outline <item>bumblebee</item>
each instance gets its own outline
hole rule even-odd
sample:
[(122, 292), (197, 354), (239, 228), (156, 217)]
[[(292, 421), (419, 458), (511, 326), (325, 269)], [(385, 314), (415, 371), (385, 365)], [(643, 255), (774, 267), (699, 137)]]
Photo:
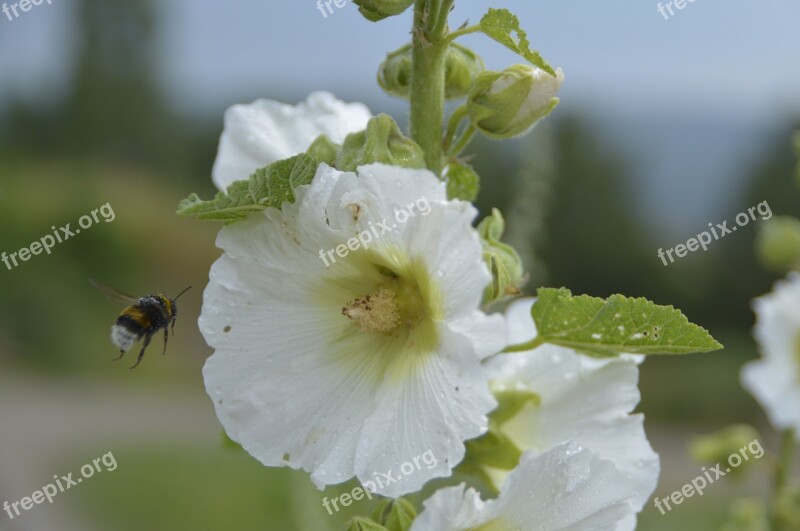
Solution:
[(136, 343), (144, 337), (144, 341), (136, 362), (130, 369), (137, 367), (142, 361), (145, 351), (151, 341), (153, 335), (164, 328), (164, 348), (161, 354), (165, 354), (169, 335), (168, 331), (171, 327), (174, 336), (174, 328), (177, 318), (177, 307), (175, 301), (192, 287), (187, 287), (174, 298), (170, 298), (162, 293), (153, 294), (142, 297), (134, 297), (117, 290), (101, 285), (90, 279), (92, 285), (106, 294), (108, 298), (122, 303), (127, 304), (118, 317), (111, 329), (111, 340), (120, 350), (120, 355), (114, 361), (121, 359), (128, 350)]

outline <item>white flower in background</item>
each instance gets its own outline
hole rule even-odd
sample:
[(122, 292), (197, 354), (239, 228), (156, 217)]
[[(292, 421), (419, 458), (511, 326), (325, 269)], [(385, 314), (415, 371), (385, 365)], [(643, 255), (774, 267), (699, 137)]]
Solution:
[(255, 170), (306, 151), (318, 136), (324, 134), (333, 142), (340, 144), (348, 134), (363, 130), (372, 116), (368, 108), (360, 103), (343, 103), (328, 92), (317, 92), (310, 94), (306, 101), (294, 106), (269, 100), (261, 99), (249, 105), (234, 105), (226, 111), (224, 131), (221, 136), (219, 150), (212, 172), (213, 183), (224, 192), (232, 182), (248, 179)]
[[(394, 497), (419, 489), (429, 478), (447, 476), (464, 455), (464, 440), (479, 436), (487, 430), (487, 415), (496, 405), (479, 361), (503, 348), (507, 340), (503, 316), (488, 316), (479, 311), (483, 291), (491, 278), (483, 261), (480, 241), (471, 224), (477, 212), (468, 202), (446, 200), (445, 185), (427, 170), (410, 170), (377, 164), (360, 167), (358, 173), (341, 172), (322, 163), (311, 185), (297, 188), (295, 204), (285, 203), (282, 210), (270, 209), (222, 229), (216, 243), (225, 253), (212, 267), (199, 324), (207, 343), (216, 350), (203, 369), (206, 386), (228, 435), (266, 465), (305, 469), (319, 488), (356, 477), (363, 483), (376, 483), (376, 475), (390, 472), (397, 479), (400, 465), (431, 452), (437, 464), (420, 467), (400, 480), (384, 480), (376, 492)], [(325, 251), (340, 248), (349, 251), (326, 266), (321, 257)], [(399, 210), (416, 212), (403, 223), (394, 224)], [(364, 245), (368, 233), (378, 235)]]
[(755, 300), (753, 305), (757, 318), (754, 335), (760, 347), (761, 359), (749, 363), (743, 368), (741, 377), (744, 387), (759, 400), (773, 426), (779, 430), (793, 428), (800, 435), (800, 274), (793, 273), (785, 280), (777, 282), (773, 291)]
[[(532, 351), (502, 355), (488, 360), (487, 369), (492, 390), (521, 390), (535, 393), (539, 399), (538, 405), (529, 403), (513, 418), (502, 424), (502, 430), (520, 450), (546, 451), (565, 441), (574, 441), (614, 464), (621, 472), (626, 483), (632, 486), (636, 494), (631, 500), (632, 510), (618, 529), (635, 529), (635, 512), (640, 511), (656, 487), (660, 469), (658, 456), (651, 447), (644, 432), (642, 414), (631, 414), (640, 399), (638, 388), (638, 364), (644, 357), (627, 355), (607, 360), (599, 360), (581, 355), (568, 348), (545, 344)], [(536, 329), (530, 312), (534, 299), (520, 299), (511, 305), (506, 313), (510, 344), (520, 344), (536, 337)], [(493, 479), (501, 484), (507, 472), (488, 470)]]
[(572, 443), (566, 443), (541, 454), (530, 452), (523, 454), (519, 464), (509, 475), (498, 498), (483, 502), (475, 489), (466, 489), (464, 484), (439, 490), (424, 503), (424, 509), (413, 523), (410, 531), (514, 531), (605, 530), (614, 529), (625, 519), (631, 517), (633, 510), (629, 500), (637, 495), (637, 487), (609, 461), (600, 459), (590, 451)]

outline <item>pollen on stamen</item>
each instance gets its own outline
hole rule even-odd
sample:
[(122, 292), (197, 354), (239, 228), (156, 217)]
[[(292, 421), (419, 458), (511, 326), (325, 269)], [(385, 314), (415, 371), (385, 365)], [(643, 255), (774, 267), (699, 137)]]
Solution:
[(342, 309), (342, 314), (352, 320), (354, 325), (363, 331), (382, 333), (390, 332), (399, 326), (401, 322), (401, 309), (394, 291), (386, 288), (380, 288), (375, 293), (362, 297), (358, 297), (346, 304)]

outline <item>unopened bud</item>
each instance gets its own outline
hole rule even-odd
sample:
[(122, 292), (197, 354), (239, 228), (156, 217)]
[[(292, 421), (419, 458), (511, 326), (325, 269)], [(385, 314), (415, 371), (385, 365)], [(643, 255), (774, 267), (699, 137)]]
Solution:
[[(484, 64), (482, 59), (471, 50), (458, 44), (453, 43), (449, 46), (445, 60), (445, 98), (449, 100), (462, 98), (467, 96), (474, 81), (479, 74), (484, 71)], [(407, 45), (388, 55), (379, 68), (378, 79), (379, 84), (387, 93), (400, 98), (409, 99), (411, 92), (412, 66), (412, 45)]]
[(761, 225), (756, 237), (756, 251), (759, 258), (766, 268), (782, 272), (794, 269), (800, 269), (800, 220), (791, 217), (781, 216), (765, 221)]
[(352, 0), (359, 8), (359, 10), (364, 17), (371, 21), (376, 22), (388, 17), (401, 14), (413, 4), (415, 0)]
[(538, 68), (522, 64), (512, 66), (501, 72), (484, 72), (478, 75), (468, 97), (467, 103), (469, 115), (473, 125), (485, 136), (496, 139), (506, 139), (523, 135), (555, 108), (559, 101), (556, 95), (564, 79), (563, 71), (558, 68), (555, 77)]
[(353, 171), (359, 166), (375, 163), (381, 163), (394, 166), (419, 169), (425, 168), (424, 154), (421, 148), (412, 140), (404, 135), (394, 120), (385, 113), (369, 120), (366, 130), (348, 135), (340, 149), (336, 159), (336, 168), (342, 171)]

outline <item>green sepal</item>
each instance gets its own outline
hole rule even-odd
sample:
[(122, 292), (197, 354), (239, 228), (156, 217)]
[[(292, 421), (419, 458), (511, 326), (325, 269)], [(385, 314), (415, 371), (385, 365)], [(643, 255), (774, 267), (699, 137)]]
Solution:
[(467, 457), (470, 463), (476, 467), (489, 467), (504, 470), (511, 470), (516, 467), (522, 454), (522, 450), (503, 432), (502, 425), (513, 418), (528, 404), (538, 405), (541, 401), (540, 396), (530, 391), (510, 389), (491, 390), (498, 402), (498, 406), (489, 414), (489, 430), (480, 437), (465, 442)]
[(313, 158), (319, 163), (325, 163), (332, 167), (336, 167), (336, 159), (340, 146), (331, 141), (326, 135), (322, 134), (314, 140), (306, 152), (306, 154)]
[(529, 350), (546, 342), (569, 348), (590, 356), (600, 358), (614, 357), (622, 353), (641, 354), (684, 354), (717, 350), (723, 348), (704, 328), (689, 322), (682, 312), (670, 306), (661, 306), (642, 298), (630, 298), (618, 294), (605, 299), (583, 295), (574, 297), (568, 289), (540, 288), (538, 292), (538, 298), (531, 311), (538, 335), (529, 343), (507, 347), (506, 352)]
[(402, 498), (396, 499), (385, 499), (381, 501), (371, 514), (370, 518), (374, 521), (383, 526), (389, 531), (408, 531), (416, 517), (417, 513), (414, 505)]
[(271, 207), (280, 209), (284, 202), (292, 203), (296, 200), (294, 193), (297, 187), (310, 184), (316, 172), (318, 164), (315, 159), (305, 154), (300, 155), (276, 162), (255, 172), (248, 180), (238, 181), (230, 185), (226, 192), (218, 192), (214, 199), (207, 201), (202, 200), (194, 193), (179, 203), (177, 214), (184, 216), (193, 216), (201, 220), (212, 220), (223, 221), (227, 224), (244, 219), (251, 213)]
[(529, 404), (537, 406), (541, 403), (541, 398), (538, 394), (531, 391), (515, 389), (504, 389), (502, 390), (492, 390), (493, 394), (498, 402), (498, 407), (493, 410), (490, 415), (490, 419), (499, 426), (515, 417), (525, 406)]
[(394, 120), (384, 113), (369, 120), (366, 130), (348, 135), (340, 149), (336, 158), (337, 168), (342, 171), (355, 171), (358, 166), (374, 163), (381, 163), (400, 167), (420, 169), (425, 168), (424, 152), (415, 142), (404, 135)]
[(480, 178), (475, 170), (469, 165), (457, 160), (453, 160), (447, 166), (445, 172), (447, 192), (448, 199), (457, 199), (472, 202), (476, 201), (480, 188)]
[(362, 15), (367, 19), (373, 22), (379, 21), (389, 17), (401, 14), (413, 4), (415, 0), (353, 0), (353, 3), (357, 5)]
[(506, 9), (492, 9), (480, 20), (480, 27), (482, 32), (497, 42), (503, 45), (524, 58), (534, 65), (553, 76), (557, 75), (554, 70), (541, 56), (538, 52), (532, 51), (525, 31), (521, 29), (518, 18)]
[(348, 521), (344, 528), (347, 531), (389, 531), (386, 527), (374, 522), (372, 519), (364, 517), (355, 517)]
[(505, 229), (505, 223), (502, 215), (498, 209), (493, 209), (492, 215), (484, 219), (477, 227), (483, 249), (484, 259), (492, 276), (492, 280), (484, 293), (484, 303), (487, 304), (498, 300), (504, 297), (516, 295), (520, 292), (519, 287), (522, 282), (524, 271), (520, 256), (513, 247), (500, 241)]
[(503, 470), (511, 470), (515, 468), (519, 462), (522, 452), (511, 440), (511, 439), (496, 428), (490, 428), (488, 432), (481, 436), (475, 439), (467, 441), (465, 444), (467, 454), (472, 462), (482, 465)]

